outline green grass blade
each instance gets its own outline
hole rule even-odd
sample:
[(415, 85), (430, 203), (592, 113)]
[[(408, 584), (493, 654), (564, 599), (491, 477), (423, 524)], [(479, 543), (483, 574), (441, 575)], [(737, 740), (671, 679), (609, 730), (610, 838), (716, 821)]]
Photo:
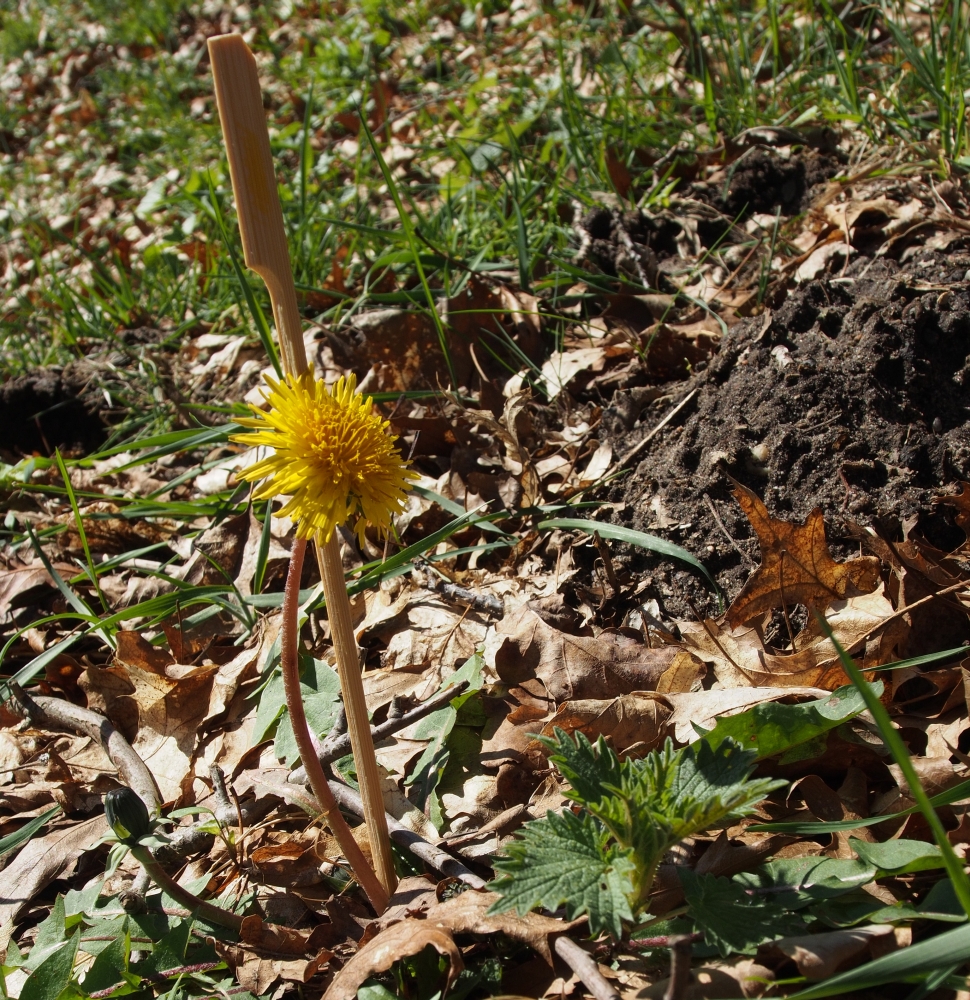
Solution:
[(366, 116), (361, 110), (360, 115), (361, 129), (365, 135), (382, 173), (389, 192), (394, 202), (413, 260), (418, 277), (426, 296), (428, 310), (433, 320), (449, 374), (451, 388), (456, 391), (460, 388), (447, 339), (447, 334), (436, 307), (435, 299), (426, 276), (413, 224), (404, 206), (396, 183), (366, 122)]
[(108, 613), (108, 606), (101, 589), (88, 542), (84, 525), (68, 471), (65, 465), (59, 449), (55, 449), (55, 461), (64, 483), (68, 499), (72, 510), (87, 564), (90, 581), (94, 587), (104, 612)]
[(631, 544), (683, 562), (690, 566), (703, 576), (710, 584), (715, 593), (720, 596), (721, 590), (702, 562), (685, 549), (660, 537), (617, 525), (577, 518), (554, 518), (540, 522), (537, 526), (538, 530), (564, 529), (581, 530), (590, 534), (597, 533), (602, 537)]
[(854, 991), (882, 985), (912, 981), (921, 975), (928, 974), (940, 969), (961, 965), (970, 958), (970, 925), (963, 925), (912, 945), (844, 973), (835, 976), (809, 989), (788, 995), (787, 1000), (813, 1000), (833, 996), (844, 996)]
[[(783, 822), (752, 825), (750, 829), (756, 832), (777, 832), (809, 836), (851, 830), (861, 827), (873, 826), (905, 817), (920, 811), (919, 805), (897, 812), (860, 819), (826, 822)], [(970, 779), (928, 799), (929, 803), (933, 808), (970, 800)]]
[(943, 856), (944, 864), (953, 883), (956, 897), (970, 918), (970, 881), (948, 838), (945, 828), (924, 790), (912, 762), (908, 749), (892, 723), (887, 710), (863, 678), (862, 674), (852, 659), (836, 639), (832, 630), (823, 617), (818, 616), (818, 621), (837, 651), (842, 667), (860, 692), (879, 729), (882, 738), (902, 772), (915, 802), (931, 830)]
[(17, 831), (0, 838), (0, 858), (11, 852), (26, 843), (49, 821), (62, 810), (58, 804), (54, 807), (33, 818)]
[[(45, 553), (31, 527), (27, 525), (27, 533), (33, 549), (58, 589), (70, 606), (84, 618), (97, 621), (98, 617), (90, 606), (67, 584), (50, 561)], [(99, 628), (95, 630), (105, 643), (114, 649), (115, 644), (113, 638), (105, 629)]]
[(253, 592), (257, 594), (262, 592), (265, 576), (271, 539), (272, 519), (272, 500), (266, 504), (265, 516), (262, 528), (252, 583)]

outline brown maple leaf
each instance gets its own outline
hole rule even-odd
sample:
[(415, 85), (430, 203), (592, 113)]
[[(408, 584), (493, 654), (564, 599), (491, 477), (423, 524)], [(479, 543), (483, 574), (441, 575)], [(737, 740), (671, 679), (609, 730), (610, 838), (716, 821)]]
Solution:
[(970, 541), (970, 483), (959, 482), (960, 492), (955, 494), (946, 494), (934, 497), (934, 504), (945, 504), (955, 509), (954, 521), (965, 533)]
[(843, 563), (836, 562), (829, 553), (821, 508), (813, 509), (801, 525), (772, 518), (764, 504), (753, 491), (735, 482), (735, 496), (756, 532), (761, 550), (761, 565), (748, 579), (728, 610), (726, 618), (729, 626), (734, 629), (756, 616), (780, 607), (798, 604), (821, 608), (834, 601), (871, 592), (879, 585), (879, 559), (871, 556), (850, 559)]

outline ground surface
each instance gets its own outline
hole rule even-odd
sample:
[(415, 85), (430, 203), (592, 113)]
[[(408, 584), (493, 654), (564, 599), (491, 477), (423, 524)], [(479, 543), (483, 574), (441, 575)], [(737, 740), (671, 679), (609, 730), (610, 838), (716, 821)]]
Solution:
[[(0, 969), (4, 995), (21, 1000), (142, 996), (439, 1000), (443, 997), (663, 997), (690, 942), (680, 1000), (747, 996), (966, 997), (967, 812), (970, 466), (970, 162), (963, 95), (970, 91), (970, 23), (965, 5), (654, 4), (342, 4), (10, 3), (0, 0), (0, 166), (3, 312), (0, 324), (0, 672)], [(356, 373), (422, 477), (391, 538), (340, 539), (388, 813), (426, 845), (396, 853), (402, 884), (385, 914), (369, 906), (303, 782), (279, 671), (280, 602), (295, 530), (240, 475), (257, 455), (235, 436), (275, 352), (265, 288), (243, 269), (205, 39), (236, 29), (255, 49), (309, 358), (325, 380)], [(174, 825), (156, 857), (181, 885), (248, 919), (243, 928), (210, 923), (142, 877), (132, 854), (105, 844), (104, 794), (125, 784)], [(314, 559), (303, 568), (302, 694), (311, 729), (328, 749), (341, 733), (341, 693)], [(578, 771), (534, 737), (559, 731), (605, 741), (601, 756)], [(366, 854), (370, 835), (353, 810), (354, 762), (343, 747), (329, 762)], [(667, 739), (690, 795), (649, 790)], [(753, 777), (704, 756), (727, 735), (745, 747)], [(867, 705), (851, 663), (838, 656), (816, 614), (875, 684)], [(754, 788), (746, 815), (717, 813), (724, 798)], [(935, 979), (904, 983), (923, 956)], [(919, 786), (937, 803), (919, 811)]]

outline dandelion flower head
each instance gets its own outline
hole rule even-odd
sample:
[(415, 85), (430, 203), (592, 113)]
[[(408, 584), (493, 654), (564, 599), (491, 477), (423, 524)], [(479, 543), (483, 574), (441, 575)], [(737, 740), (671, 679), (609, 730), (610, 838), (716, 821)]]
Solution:
[(281, 381), (266, 377), (269, 390), (262, 393), (271, 408), (266, 413), (253, 405), (254, 417), (238, 421), (256, 432), (235, 436), (233, 440), (251, 445), (264, 445), (273, 448), (275, 453), (240, 473), (248, 481), (265, 480), (254, 493), (254, 499), (270, 499), (283, 494), (290, 498), (275, 515), (292, 517), (299, 537), (308, 538), (320, 533), (327, 542), (336, 528), (358, 514), (357, 533), (362, 538), (367, 523), (375, 525), (382, 534), (387, 534), (393, 514), (403, 510), (409, 481), (418, 478), (416, 473), (408, 469), (389, 431), (389, 422), (376, 413), (369, 398), (356, 391), (356, 377), (341, 378), (330, 388), (314, 377), (312, 364), (304, 374)]

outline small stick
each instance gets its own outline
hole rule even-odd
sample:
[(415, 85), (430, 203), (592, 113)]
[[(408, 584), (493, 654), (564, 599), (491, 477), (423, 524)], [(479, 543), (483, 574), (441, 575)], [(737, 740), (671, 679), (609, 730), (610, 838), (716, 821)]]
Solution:
[(370, 836), (372, 853), (380, 880), (389, 898), (397, 886), (378, 766), (370, 726), (360, 667), (360, 658), (353, 627), (352, 614), (341, 561), (337, 536), (335, 531), (324, 545), (317, 539), (316, 549), (318, 565), (320, 570), (347, 719), (348, 730), (364, 807), (364, 817)]
[(756, 570), (758, 565), (755, 561), (748, 553), (743, 550), (727, 529), (722, 520), (714, 504), (709, 495), (705, 493), (703, 498), (714, 518), (717, 525), (728, 541), (735, 550), (741, 557), (750, 570)]
[(383, 913), (387, 906), (388, 896), (383, 885), (378, 879), (340, 812), (318, 759), (306, 718), (300, 690), (298, 651), (298, 629), (299, 585), (307, 542), (298, 538), (294, 544), (285, 585), (281, 635), (281, 668), (285, 696), (295, 740), (307, 773), (310, 785), (325, 816), (328, 824), (351, 868), (378, 913)]
[[(406, 827), (389, 814), (386, 814), (386, 820), (390, 833), (390, 837), (401, 846), (408, 850), (421, 860), (444, 875), (457, 878), (473, 888), (480, 889), (487, 887), (485, 880), (472, 872), (462, 863), (443, 850)], [(364, 816), (364, 807), (360, 797), (353, 789), (336, 781), (329, 781), (329, 788), (342, 808), (355, 815)]]
[[(227, 148), (246, 265), (261, 275), (269, 291), (287, 375), (299, 376), (308, 368), (302, 329), (255, 60), (240, 34), (210, 37), (208, 45), (220, 118)], [(328, 543), (317, 537), (316, 547), (356, 767), (365, 806), (365, 816), (373, 854), (385, 896), (389, 898), (397, 884), (383, 806), (380, 777), (370, 731), (359, 660), (337, 538), (334, 531)], [(312, 748), (303, 756), (304, 766), (311, 768), (316, 756)], [(293, 696), (300, 699), (298, 683)]]
[(620, 1000), (620, 995), (601, 974), (594, 959), (577, 943), (564, 934), (555, 939), (554, 949), (559, 957), (567, 964), (586, 987), (596, 1000)]
[[(372, 740), (376, 743), (402, 730), (436, 710), (448, 704), (468, 687), (468, 681), (463, 681), (445, 689), (409, 711), (395, 718), (390, 718), (379, 726), (371, 727)], [(352, 751), (350, 736), (345, 732), (332, 740), (328, 738), (317, 755), (320, 762), (324, 766), (340, 759)], [(302, 765), (291, 772), (287, 780), (297, 784), (305, 784), (307, 779), (305, 769)]]
[(625, 453), (611, 469), (612, 473), (623, 468), (646, 447), (649, 443), (680, 411), (697, 393), (699, 389), (694, 389), (685, 396), (644, 438)]
[(12, 695), (7, 707), (36, 726), (65, 730), (86, 736), (99, 744), (118, 771), (121, 782), (136, 792), (145, 804), (150, 815), (158, 815), (161, 807), (161, 796), (152, 773), (124, 737), (103, 715), (61, 699), (44, 696), (30, 696), (12, 679), (8, 683)]
[(695, 936), (691, 934), (683, 935), (672, 935), (669, 942), (671, 959), (671, 968), (667, 989), (662, 1000), (684, 1000), (690, 983), (691, 975), (690, 968), (692, 944)]

